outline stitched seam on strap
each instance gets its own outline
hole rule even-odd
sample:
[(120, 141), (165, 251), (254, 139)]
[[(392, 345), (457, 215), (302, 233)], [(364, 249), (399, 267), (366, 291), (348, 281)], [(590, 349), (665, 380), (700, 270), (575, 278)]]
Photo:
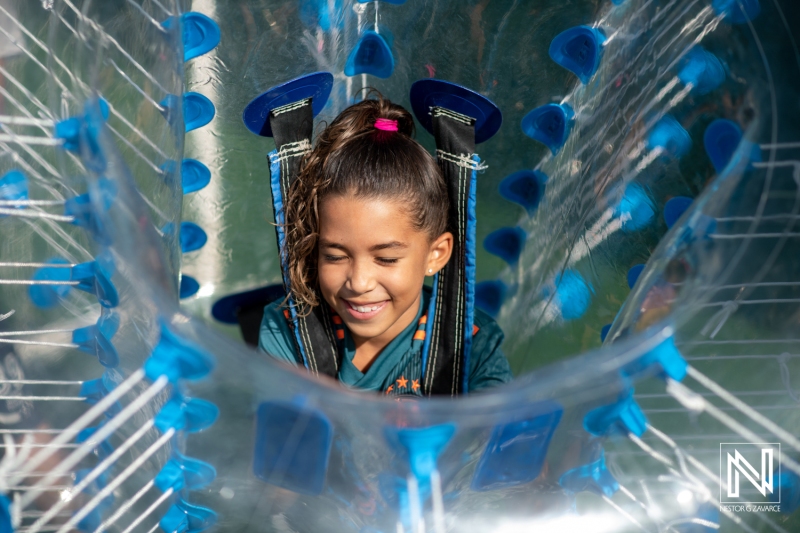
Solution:
[(313, 346), (310, 339), (305, 319), (300, 320), (301, 328), (301, 333), (304, 339), (304, 342), (308, 359), (313, 365), (313, 371), (315, 375), (319, 375), (318, 367), (316, 362), (316, 358), (313, 350)]
[(329, 312), (322, 310), (323, 318), (323, 323), (328, 340), (329, 340), (333, 355), (334, 366), (337, 376), (338, 374), (338, 355), (336, 347), (332, 340), (335, 336), (330, 325), (332, 319)]
[[(463, 319), (463, 301), (464, 297), (463, 292), (463, 274), (464, 266), (463, 262), (465, 251), (464, 211), (463, 206), (465, 189), (464, 185), (465, 179), (466, 169), (461, 167), (459, 171), (459, 237), (461, 240), (461, 252), (458, 259), (457, 280), (457, 305), (456, 324), (461, 326)], [(463, 335), (463, 325), (460, 331), (456, 331), (456, 339), (453, 381), (451, 387), (451, 395), (455, 395), (459, 378)]]
[(274, 108), (270, 112), (273, 116), (277, 116), (284, 113), (297, 109), (301, 108), (311, 103), (311, 99), (309, 97), (308, 99), (302, 100)]
[(276, 161), (284, 161), (288, 159), (305, 155), (311, 150), (311, 143), (307, 138), (300, 141), (286, 144), (281, 147), (276, 155), (274, 156)]
[(459, 155), (449, 153), (442, 150), (437, 150), (437, 155), (440, 160), (449, 162), (455, 164), (460, 167), (475, 170), (486, 170), (489, 166), (482, 162), (476, 162), (473, 158), (475, 154)]
[(431, 115), (434, 117), (438, 117), (442, 116), (447, 117), (454, 120), (470, 126), (474, 125), (476, 121), (471, 117), (453, 111), (445, 108), (437, 107), (433, 107), (431, 110)]
[(439, 350), (440, 328), (442, 320), (443, 306), (442, 302), (446, 278), (447, 266), (441, 272), (439, 281), (441, 290), (438, 291), (436, 304), (435, 323), (432, 332), (431, 347), (433, 357), (429, 354), (428, 370), (427, 373), (430, 377), (430, 387), (432, 387), (435, 376), (436, 363), (438, 359)]

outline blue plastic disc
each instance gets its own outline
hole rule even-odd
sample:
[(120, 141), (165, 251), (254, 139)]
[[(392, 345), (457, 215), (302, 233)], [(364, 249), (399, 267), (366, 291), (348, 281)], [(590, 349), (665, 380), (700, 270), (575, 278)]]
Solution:
[(511, 265), (515, 264), (518, 261), (527, 238), (525, 231), (518, 227), (505, 227), (494, 231), (485, 237), (483, 244), (484, 248), (490, 253), (499, 257)]
[(180, 244), (182, 253), (188, 253), (198, 250), (204, 246), (208, 240), (206, 232), (201, 227), (194, 223), (190, 222), (181, 222), (180, 229)]
[(200, 287), (199, 282), (192, 277), (184, 274), (182, 274), (181, 278), (179, 294), (180, 299), (185, 299), (195, 295), (198, 291)]
[[(71, 289), (71, 285), (45, 284), (47, 285), (31, 285), (29, 289), (29, 295), (33, 303), (40, 308), (49, 308), (55, 306), (59, 301), (67, 296)], [(37, 270), (32, 280), (53, 281), (60, 281), (67, 282), (71, 280), (72, 268), (65, 266), (56, 266), (52, 267), (44, 267)], [(68, 265), (67, 261), (59, 258), (55, 258), (46, 262), (56, 265)]]
[(390, 47), (384, 38), (379, 34), (371, 30), (366, 30), (362, 34), (353, 50), (348, 57), (344, 70), (345, 76), (355, 76), (361, 74), (366, 74), (384, 79), (390, 77), (394, 69), (395, 63)]
[(10, 201), (19, 200), (27, 200), (29, 197), (28, 182), (25, 176), (21, 171), (15, 169), (9, 171), (0, 178), (0, 200)]
[(221, 37), (220, 29), (217, 23), (213, 20), (205, 15), (195, 12), (188, 12), (181, 15), (181, 19), (183, 26), (184, 62), (207, 53), (212, 50), (219, 44)]
[(688, 133), (678, 121), (670, 115), (666, 115), (659, 120), (655, 125), (648, 136), (647, 141), (647, 145), (648, 149), (652, 150), (656, 148), (661, 148), (665, 154), (675, 158), (680, 158), (687, 154), (691, 147), (691, 138)]
[(555, 104), (551, 103), (539, 107), (531, 111), (523, 118), (521, 126), (524, 133), (531, 138), (545, 144), (551, 151), (555, 156), (565, 143), (569, 135), (574, 112), (568, 104)]
[(690, 206), (693, 202), (693, 199), (688, 197), (678, 196), (679, 197), (674, 197), (667, 201), (664, 208), (664, 217), (667, 227), (671, 228)]
[(760, 13), (760, 7), (759, 0), (711, 0), (712, 7), (717, 15), (725, 15), (726, 20), (734, 24), (743, 24), (757, 17)]
[(292, 80), (272, 88), (258, 96), (247, 105), (243, 113), (243, 121), (248, 130), (255, 134), (266, 137), (273, 137), (269, 119), (269, 114), (272, 109), (295, 102), (311, 98), (313, 115), (316, 116), (324, 107), (330, 95), (333, 83), (333, 76), (327, 72), (316, 72)]
[(741, 128), (735, 123), (729, 120), (723, 119), (718, 119), (711, 123), (707, 128), (704, 134), (704, 145), (706, 152), (714, 167), (717, 173), (721, 173), (730, 161), (742, 140), (743, 134)]
[(216, 301), (212, 307), (212, 316), (218, 321), (229, 324), (238, 324), (238, 319), (237, 315), (240, 309), (259, 304), (265, 305), (269, 303), (282, 298), (286, 295), (282, 284), (276, 284), (226, 296)]
[(185, 126), (185, 131), (189, 132), (204, 126), (211, 122), (215, 114), (215, 108), (213, 104), (207, 97), (195, 92), (186, 92), (183, 97), (183, 111)]
[(496, 317), (499, 313), (507, 293), (507, 287), (502, 281), (496, 280), (479, 282), (475, 286), (475, 305), (482, 310), (491, 316)]
[(475, 143), (479, 144), (488, 140), (497, 133), (502, 123), (502, 114), (500, 110), (492, 101), (480, 94), (460, 85), (436, 79), (423, 79), (413, 83), (410, 92), (410, 98), (413, 112), (420, 124), (433, 135), (433, 121), (430, 112), (431, 108), (436, 107), (444, 108), (475, 119)]
[(644, 264), (637, 264), (630, 268), (627, 274), (627, 283), (630, 289), (634, 289), (633, 288), (642, 272), (645, 266)]
[(635, 231), (644, 228), (654, 219), (656, 212), (652, 200), (643, 187), (636, 182), (629, 184), (626, 188), (618, 206), (615, 211), (615, 215), (622, 218), (622, 231)]
[(529, 171), (524, 170), (513, 173), (502, 180), (499, 186), (499, 191), (503, 198), (516, 203), (526, 209), (529, 215), (534, 213), (545, 193), (545, 186), (548, 179), (544, 173), (538, 170)]
[(726, 77), (726, 70), (718, 58), (713, 54), (698, 46), (694, 46), (679, 63), (679, 68), (678, 77), (684, 85), (691, 83), (693, 87), (692, 91), (698, 94), (705, 94), (713, 90), (723, 83)]
[(198, 191), (202, 189), (209, 184), (211, 177), (211, 172), (204, 164), (194, 159), (184, 159), (181, 164), (182, 186), (183, 194), (187, 194)]
[(602, 58), (603, 44), (605, 37), (600, 30), (589, 26), (576, 26), (561, 33), (554, 38), (549, 49), (549, 55), (557, 64), (576, 74), (584, 85), (589, 83), (599, 67)]

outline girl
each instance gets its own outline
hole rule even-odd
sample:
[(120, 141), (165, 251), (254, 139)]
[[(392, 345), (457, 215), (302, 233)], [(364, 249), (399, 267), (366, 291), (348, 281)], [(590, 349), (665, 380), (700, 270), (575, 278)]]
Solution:
[[(329, 305), (342, 359), (338, 369), (338, 379), (348, 386), (396, 395), (420, 395), (423, 348), (430, 290), (423, 286), (426, 276), (433, 276), (447, 264), (453, 248), (453, 234), (447, 231), (448, 200), (445, 182), (434, 158), (412, 137), (414, 130), (413, 116), (403, 108), (380, 97), (363, 101), (344, 110), (320, 135), (315, 148), (304, 159), (297, 179), (293, 181), (285, 201), (286, 234), (283, 253), (286, 262), (292, 300), (299, 310)], [(474, 333), (469, 362), (469, 391), (474, 391), (509, 381), (512, 373), (500, 348), (504, 335), (493, 319), (476, 309)], [(280, 300), (266, 307), (260, 331), (259, 349), (271, 356), (294, 364), (298, 359), (288, 311)]]

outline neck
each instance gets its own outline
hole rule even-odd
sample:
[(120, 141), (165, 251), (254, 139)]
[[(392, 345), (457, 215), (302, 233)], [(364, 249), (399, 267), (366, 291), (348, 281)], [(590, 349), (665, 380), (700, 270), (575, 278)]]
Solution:
[(366, 372), (380, 355), (385, 347), (414, 321), (418, 313), (421, 302), (421, 292), (420, 295), (414, 303), (398, 319), (395, 323), (382, 334), (376, 337), (366, 338), (360, 337), (351, 333), (356, 348), (356, 352), (352, 362), (357, 369), (362, 372)]

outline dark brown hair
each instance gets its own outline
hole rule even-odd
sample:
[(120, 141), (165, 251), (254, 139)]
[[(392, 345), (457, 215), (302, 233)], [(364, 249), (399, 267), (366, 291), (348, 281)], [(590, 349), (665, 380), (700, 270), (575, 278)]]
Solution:
[[(449, 207), (444, 179), (434, 158), (413, 138), (414, 124), (411, 114), (403, 108), (376, 94), (376, 98), (364, 100), (345, 109), (317, 138), (316, 146), (303, 160), (298, 176), (290, 187), (285, 204), (286, 238), (282, 252), (287, 265), (292, 297), (300, 312), (306, 313), (320, 302), (317, 293), (317, 265), (319, 226), (319, 206), (327, 196), (352, 195), (362, 198), (401, 199), (415, 228), (428, 234), (431, 240), (445, 232)], [(398, 132), (375, 129), (375, 121), (380, 118), (398, 121)]]

